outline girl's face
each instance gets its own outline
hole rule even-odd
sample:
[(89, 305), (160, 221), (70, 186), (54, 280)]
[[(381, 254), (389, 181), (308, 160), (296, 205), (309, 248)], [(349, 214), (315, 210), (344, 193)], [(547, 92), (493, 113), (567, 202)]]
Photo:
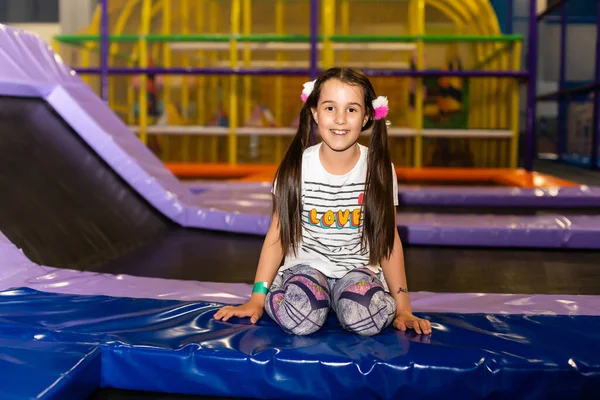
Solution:
[(364, 95), (362, 87), (349, 85), (337, 79), (330, 79), (322, 85), (317, 107), (311, 109), (324, 145), (335, 152), (344, 152), (352, 149), (359, 137), (363, 126), (367, 123), (368, 119), (364, 102)]

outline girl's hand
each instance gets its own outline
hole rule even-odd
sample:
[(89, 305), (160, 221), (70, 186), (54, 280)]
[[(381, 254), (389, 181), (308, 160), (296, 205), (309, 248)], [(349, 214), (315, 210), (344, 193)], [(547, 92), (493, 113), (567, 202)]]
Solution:
[(417, 334), (431, 334), (432, 330), (430, 321), (416, 317), (411, 312), (407, 311), (396, 311), (396, 317), (393, 322), (393, 326), (397, 329), (402, 331), (406, 331), (408, 329), (414, 329)]
[(237, 306), (225, 306), (218, 310), (214, 315), (214, 319), (219, 320), (226, 321), (233, 316), (238, 317), (250, 317), (250, 322), (253, 324), (259, 320), (263, 313), (264, 309), (262, 303), (255, 301), (251, 300), (244, 304)]

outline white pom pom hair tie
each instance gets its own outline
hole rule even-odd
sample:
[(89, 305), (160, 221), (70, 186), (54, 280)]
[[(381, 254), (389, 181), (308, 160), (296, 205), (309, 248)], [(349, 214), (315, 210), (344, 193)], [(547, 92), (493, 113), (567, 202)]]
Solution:
[(312, 80), (314, 81), (307, 82), (303, 84), (303, 90), (301, 96), (302, 101), (305, 102), (311, 93), (312, 93), (316, 80)]

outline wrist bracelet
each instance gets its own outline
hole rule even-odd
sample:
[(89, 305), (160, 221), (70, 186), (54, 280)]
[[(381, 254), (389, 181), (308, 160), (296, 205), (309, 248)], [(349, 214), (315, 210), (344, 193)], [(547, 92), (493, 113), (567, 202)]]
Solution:
[(266, 295), (268, 292), (268, 286), (267, 282), (256, 282), (253, 287), (252, 293), (261, 293)]

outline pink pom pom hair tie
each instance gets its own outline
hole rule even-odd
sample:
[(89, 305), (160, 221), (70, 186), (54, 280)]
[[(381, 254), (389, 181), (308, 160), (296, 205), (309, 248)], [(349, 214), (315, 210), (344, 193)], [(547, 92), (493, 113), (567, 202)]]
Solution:
[(372, 104), (374, 109), (374, 119), (377, 120), (381, 119), (386, 117), (389, 110), (387, 97), (383, 96), (380, 96), (373, 100)]

